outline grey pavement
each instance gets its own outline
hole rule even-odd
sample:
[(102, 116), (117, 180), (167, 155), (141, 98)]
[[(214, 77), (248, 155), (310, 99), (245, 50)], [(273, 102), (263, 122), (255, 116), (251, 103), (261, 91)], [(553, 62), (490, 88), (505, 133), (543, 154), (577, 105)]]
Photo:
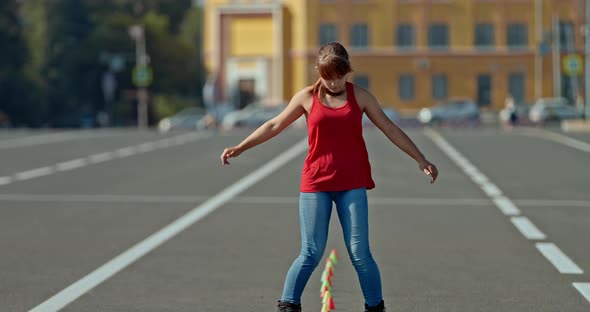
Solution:
[[(590, 311), (590, 301), (572, 283), (590, 283), (590, 188), (590, 153), (539, 137), (532, 137), (517, 129), (511, 132), (491, 128), (485, 129), (433, 129), (502, 191), (534, 225), (546, 236), (542, 239), (527, 239), (489, 197), (421, 128), (406, 130), (425, 154), (440, 168), (440, 179), (433, 185), (418, 169), (417, 164), (373, 128), (365, 132), (376, 188), (369, 193), (372, 252), (380, 267), (387, 311)], [(275, 138), (231, 161), (231, 166), (220, 166), (219, 156), (223, 148), (237, 143), (250, 132), (243, 130), (219, 133), (161, 135), (155, 132), (85, 132), (65, 141), (0, 149), (0, 177), (12, 177), (16, 173), (43, 167), (56, 168), (55, 164), (98, 154), (179, 137), (191, 139), (93, 163), (82, 163), (68, 170), (17, 180), (11, 178), (0, 186), (0, 311), (29, 311), (56, 295), (67, 293), (76, 282), (185, 215), (226, 195), (242, 178), (269, 164), (278, 155), (306, 138), (302, 129), (289, 129)], [(305, 154), (301, 153), (232, 198), (225, 198), (215, 210), (122, 268), (76, 298), (66, 299), (65, 311), (275, 311), (286, 272), (299, 251), (299, 237), (297, 204), (299, 177)], [(326, 254), (334, 247), (341, 255), (332, 281), (336, 311), (362, 311), (363, 300), (356, 276), (345, 250), (337, 216), (333, 214)], [(537, 243), (554, 243), (583, 273), (563, 274), (537, 248)], [(320, 279), (325, 257), (311, 278), (303, 297), (304, 311), (320, 311)], [(17, 142), (44, 133), (0, 132), (0, 142)], [(590, 135), (559, 133), (590, 143)]]

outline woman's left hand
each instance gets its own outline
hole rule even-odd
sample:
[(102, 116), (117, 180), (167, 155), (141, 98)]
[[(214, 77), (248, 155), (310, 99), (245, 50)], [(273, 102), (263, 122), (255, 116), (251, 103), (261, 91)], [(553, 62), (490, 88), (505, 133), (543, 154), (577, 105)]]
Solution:
[(426, 160), (419, 162), (419, 167), (425, 174), (430, 176), (431, 178), (431, 184), (434, 183), (437, 178), (438, 174), (438, 170), (436, 166), (427, 160)]

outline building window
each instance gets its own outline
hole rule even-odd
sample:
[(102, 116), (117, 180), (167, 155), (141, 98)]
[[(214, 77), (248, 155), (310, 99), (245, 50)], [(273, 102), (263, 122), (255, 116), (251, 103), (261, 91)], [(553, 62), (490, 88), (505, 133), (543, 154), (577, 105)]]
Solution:
[(492, 78), (490, 74), (481, 74), (477, 76), (477, 102), (479, 106), (488, 106), (491, 104), (492, 96)]
[(415, 44), (415, 33), (414, 26), (410, 24), (399, 24), (397, 27), (396, 36), (397, 34), (396, 40), (396, 44), (398, 48), (413, 48)]
[(353, 83), (368, 90), (370, 86), (369, 83), (369, 77), (365, 75), (355, 75), (353, 79)]
[(476, 24), (475, 30), (475, 34), (474, 43), (477, 48), (482, 49), (490, 49), (494, 47), (494, 31), (493, 24), (487, 23), (480, 24)]
[(525, 75), (522, 73), (510, 73), (508, 81), (508, 89), (510, 94), (513, 98), (516, 104), (524, 102), (525, 96)]
[(507, 28), (507, 46), (512, 49), (522, 49), (527, 47), (528, 39), (527, 28), (527, 24), (517, 23), (509, 24)]
[(352, 24), (350, 31), (350, 46), (353, 48), (365, 48), (369, 46), (369, 42), (368, 25), (366, 24)]
[(574, 26), (573, 22), (569, 21), (559, 21), (559, 36), (560, 50), (565, 51), (574, 52), (575, 48), (575, 37)]
[(322, 24), (320, 25), (319, 38), (319, 46), (323, 45), (327, 43), (338, 41), (338, 35), (337, 28), (335, 24)]
[(414, 99), (415, 97), (415, 80), (413, 75), (407, 74), (402, 74), (404, 75), (400, 75), (398, 83), (399, 83), (398, 89), (399, 91), (399, 96), (401, 100), (409, 101)]
[(437, 23), (435, 24), (431, 24), (429, 27), (428, 39), (429, 47), (432, 49), (441, 49), (445, 50), (448, 49), (449, 43), (449, 33), (448, 24)]
[(442, 100), (447, 99), (448, 95), (448, 85), (447, 76), (444, 74), (437, 74), (432, 76), (432, 95), (433, 99), (440, 100)]

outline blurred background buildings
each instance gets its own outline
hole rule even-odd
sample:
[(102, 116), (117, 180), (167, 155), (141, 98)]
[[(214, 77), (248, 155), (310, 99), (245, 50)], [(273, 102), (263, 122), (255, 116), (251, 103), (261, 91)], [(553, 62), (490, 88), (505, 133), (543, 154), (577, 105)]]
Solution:
[(351, 55), (354, 71), (351, 80), (372, 90), (384, 105), (411, 111), (454, 97), (470, 97), (482, 108), (501, 109), (509, 94), (518, 103), (531, 102), (540, 97), (565, 97), (574, 102), (583, 95), (582, 64), (584, 37), (582, 29), (585, 23), (585, 1), (580, 0), (273, 0), (210, 0), (205, 2), (204, 47), (205, 62), (209, 71), (219, 73), (219, 84), (225, 96), (229, 96), (236, 88), (260, 98), (286, 99), (297, 90), (318, 79), (314, 68), (317, 48), (325, 42), (339, 41), (347, 47)]
[(405, 114), (417, 114), (421, 109), (459, 98), (473, 103), (484, 112), (498, 112), (513, 102), (525, 116), (533, 104), (543, 98), (558, 98), (543, 103), (565, 103), (578, 109), (570, 116), (579, 116), (585, 99), (584, 61), (585, 49), (586, 0), (174, 0), (7, 0), (0, 3), (0, 127), (61, 127), (154, 126), (163, 119), (186, 109), (192, 120), (212, 110), (205, 124), (215, 124), (229, 111), (255, 104), (274, 105), (288, 101), (296, 91), (316, 81), (315, 56), (320, 45), (337, 40), (349, 49), (354, 70), (350, 80), (371, 90), (385, 106)]

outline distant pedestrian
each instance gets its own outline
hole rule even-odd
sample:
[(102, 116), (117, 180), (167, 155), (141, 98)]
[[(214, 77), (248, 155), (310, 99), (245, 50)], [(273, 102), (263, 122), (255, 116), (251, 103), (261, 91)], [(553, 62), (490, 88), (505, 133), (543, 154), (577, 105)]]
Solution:
[(295, 94), (288, 105), (281, 113), (258, 128), (238, 145), (224, 149), (220, 157), (223, 164), (229, 164), (228, 159), (239, 155), (249, 149), (271, 139), (304, 114), (307, 119), (309, 148), (301, 178), (299, 208), (302, 244), (300, 254), (287, 273), (282, 296), (278, 304), (278, 312), (301, 312), (301, 296), (310, 276), (321, 260), (326, 246), (329, 222), (334, 201), (342, 228), (345, 244), (353, 265), (356, 270), (365, 300), (365, 311), (377, 312), (385, 310), (383, 298), (380, 272), (370, 250), (369, 241), (368, 207), (366, 190), (375, 188), (366, 147), (362, 134), (362, 116), (364, 112), (389, 140), (416, 161), (420, 170), (430, 176), (432, 184), (439, 174), (436, 166), (427, 160), (410, 138), (385, 115), (376, 98), (368, 90), (347, 81), (348, 75), (352, 70), (347, 51), (341, 44), (333, 42), (323, 45), (318, 51), (316, 63), (320, 78), (313, 86), (306, 87)]
[(505, 105), (503, 114), (505, 115), (504, 120), (504, 128), (509, 129), (517, 125), (518, 121), (518, 117), (516, 109), (516, 107), (514, 99), (510, 93), (506, 98), (505, 101)]

